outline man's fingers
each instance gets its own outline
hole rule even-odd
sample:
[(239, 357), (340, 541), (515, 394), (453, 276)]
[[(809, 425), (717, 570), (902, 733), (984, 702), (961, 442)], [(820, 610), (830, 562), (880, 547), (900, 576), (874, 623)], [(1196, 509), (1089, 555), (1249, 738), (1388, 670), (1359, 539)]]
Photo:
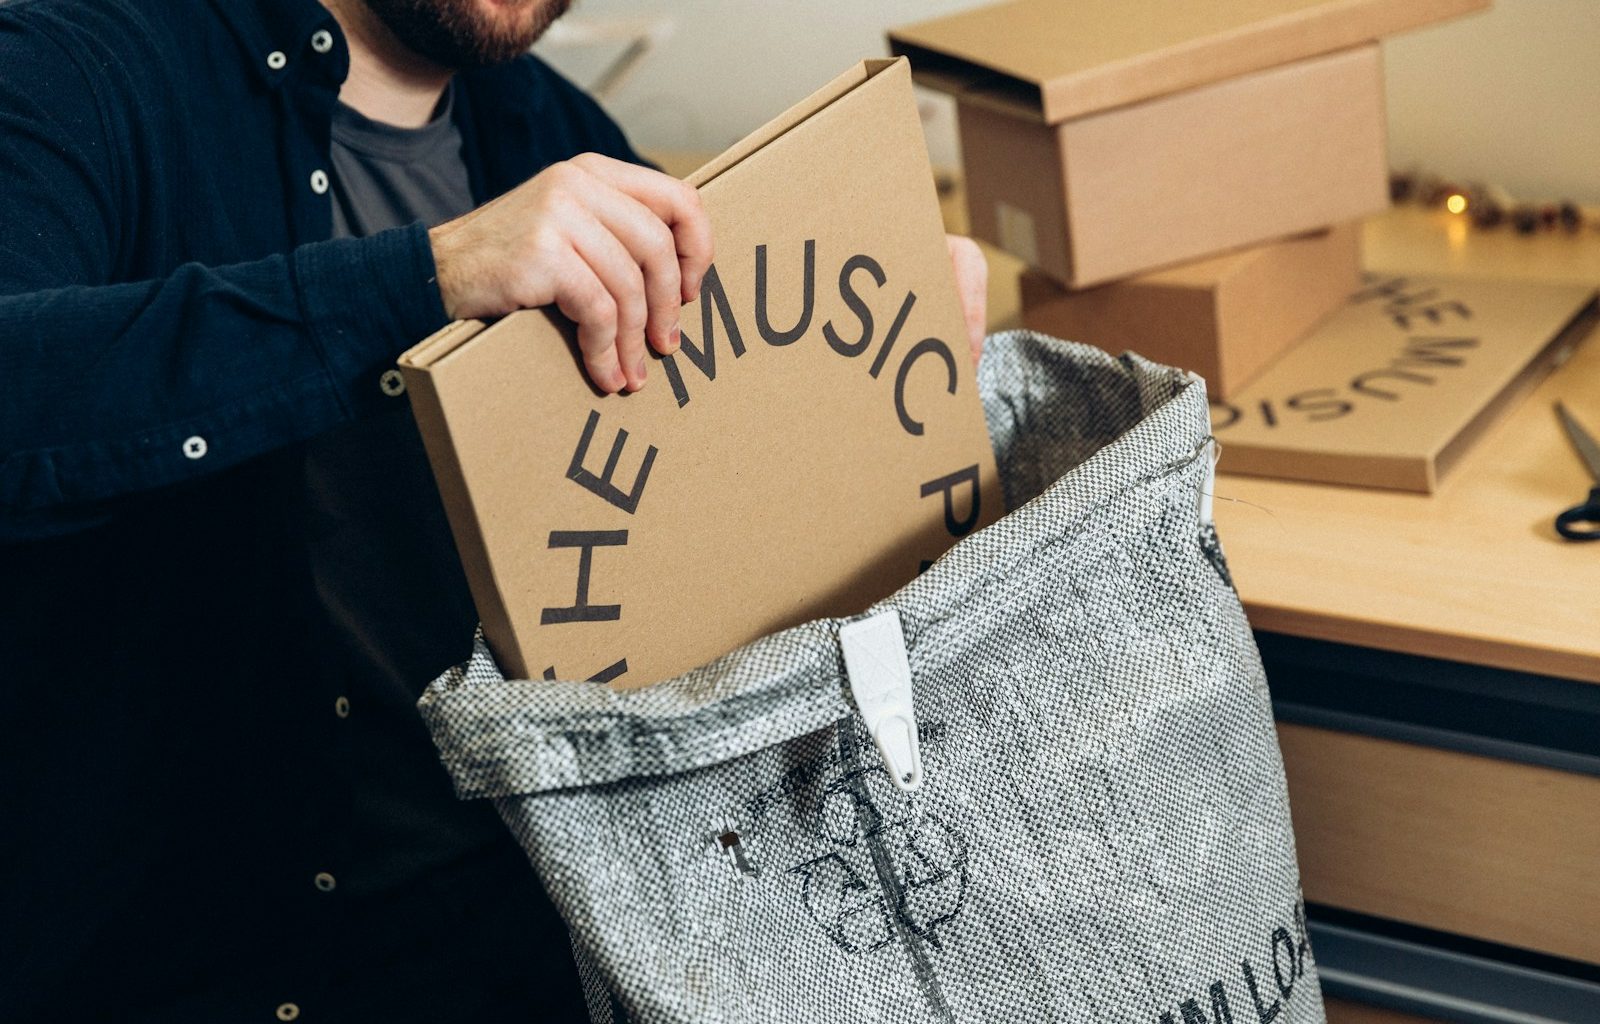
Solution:
[(676, 351), (681, 299), (680, 264), (672, 231), (651, 210), (624, 193), (603, 187), (592, 197), (591, 210), (625, 247), (642, 271), (646, 312), (645, 335), (651, 345), (663, 355)]
[(967, 330), (972, 359), (975, 363), (980, 356), (986, 332), (988, 269), (987, 260), (979, 246), (971, 238), (955, 235), (947, 235), (947, 245), (952, 261), (957, 289)]
[(648, 315), (643, 272), (635, 257), (609, 228), (591, 213), (585, 212), (572, 227), (573, 246), (609, 293), (617, 310), (612, 343), (629, 391), (637, 390), (644, 385), (646, 375), (644, 334)]
[(644, 205), (672, 230), (680, 266), (681, 300), (686, 303), (697, 297), (702, 278), (715, 256), (710, 222), (704, 210), (698, 193), (692, 186), (658, 171), (595, 154), (584, 154), (571, 161)]
[(556, 302), (559, 309), (577, 325), (579, 346), (589, 377), (602, 391), (613, 393), (623, 389), (627, 382), (619, 363), (615, 346), (617, 314), (616, 305), (610, 293), (585, 260), (574, 251), (562, 271)]

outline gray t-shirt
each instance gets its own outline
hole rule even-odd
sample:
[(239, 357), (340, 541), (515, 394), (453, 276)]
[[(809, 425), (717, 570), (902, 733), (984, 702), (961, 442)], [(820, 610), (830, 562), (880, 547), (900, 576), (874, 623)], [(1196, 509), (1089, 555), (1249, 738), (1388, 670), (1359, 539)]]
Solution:
[(474, 206), (466, 166), (461, 156), (462, 136), (452, 117), (453, 89), (447, 89), (438, 111), (428, 124), (411, 130), (373, 121), (348, 106), (337, 104), (333, 113), (331, 151), (334, 237), (361, 237), (421, 220), (430, 228), (471, 210)]
[[(346, 700), (336, 736), (350, 791), (349, 836), (327, 853), (341, 893), (356, 895), (385, 892), (498, 839), (503, 829), (488, 802), (457, 802), (414, 705), (429, 680), (469, 654), (476, 616), (435, 484), (406, 397), (395, 396), (389, 411), (344, 425), (308, 443), (305, 462), (309, 565), (328, 632), (325, 670), (335, 675)], [(448, 90), (436, 117), (422, 128), (404, 129), (376, 122), (340, 104), (333, 113), (331, 153), (334, 237), (365, 236), (421, 220), (430, 227), (466, 212), (475, 206)]]

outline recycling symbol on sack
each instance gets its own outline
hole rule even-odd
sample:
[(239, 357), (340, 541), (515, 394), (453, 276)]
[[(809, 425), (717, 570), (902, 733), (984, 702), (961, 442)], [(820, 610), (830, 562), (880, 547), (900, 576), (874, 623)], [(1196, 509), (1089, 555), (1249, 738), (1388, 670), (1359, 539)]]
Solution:
[(968, 888), (967, 853), (963, 839), (940, 820), (920, 809), (892, 783), (882, 766), (858, 768), (827, 784), (818, 800), (815, 833), (834, 849), (789, 869), (789, 874), (801, 876), (804, 906), (833, 942), (849, 953), (871, 952), (889, 944), (895, 938), (896, 922), (937, 949), (943, 948), (940, 927), (958, 917)]

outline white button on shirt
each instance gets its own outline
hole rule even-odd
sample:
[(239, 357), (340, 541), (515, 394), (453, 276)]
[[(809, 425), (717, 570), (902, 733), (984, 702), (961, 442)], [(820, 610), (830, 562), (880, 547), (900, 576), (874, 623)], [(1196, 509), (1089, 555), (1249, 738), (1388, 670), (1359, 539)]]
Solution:
[(300, 1010), (297, 1004), (289, 1001), (278, 1006), (276, 1010), (276, 1016), (278, 1020), (288, 1022), (297, 1020), (300, 1014)]
[(315, 875), (314, 880), (315, 887), (322, 892), (332, 892), (336, 886), (336, 881), (333, 875), (327, 872), (320, 872)]
[(266, 60), (267, 66), (273, 70), (281, 70), (287, 65), (287, 55), (282, 51), (278, 50), (274, 50), (267, 55)]
[(184, 456), (191, 460), (197, 460), (204, 457), (208, 450), (208, 444), (203, 437), (196, 435), (188, 438), (183, 442), (182, 449)]
[(333, 47), (333, 38), (330, 31), (323, 29), (316, 32), (312, 35), (310, 41), (312, 49), (319, 54), (327, 54)]
[(404, 393), (405, 389), (404, 379), (399, 370), (391, 369), (382, 374), (380, 378), (380, 387), (384, 394), (391, 397), (396, 397)]
[(325, 171), (319, 168), (312, 172), (309, 180), (310, 186), (314, 193), (321, 195), (327, 192), (329, 187), (329, 180)]

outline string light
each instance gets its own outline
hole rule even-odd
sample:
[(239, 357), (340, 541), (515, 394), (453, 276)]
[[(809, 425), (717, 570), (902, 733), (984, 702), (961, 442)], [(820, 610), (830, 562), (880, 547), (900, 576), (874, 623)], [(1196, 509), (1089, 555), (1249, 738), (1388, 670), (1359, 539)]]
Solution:
[(1468, 204), (1467, 197), (1459, 193), (1455, 193), (1448, 196), (1445, 202), (1446, 209), (1453, 214), (1460, 214), (1466, 211)]

